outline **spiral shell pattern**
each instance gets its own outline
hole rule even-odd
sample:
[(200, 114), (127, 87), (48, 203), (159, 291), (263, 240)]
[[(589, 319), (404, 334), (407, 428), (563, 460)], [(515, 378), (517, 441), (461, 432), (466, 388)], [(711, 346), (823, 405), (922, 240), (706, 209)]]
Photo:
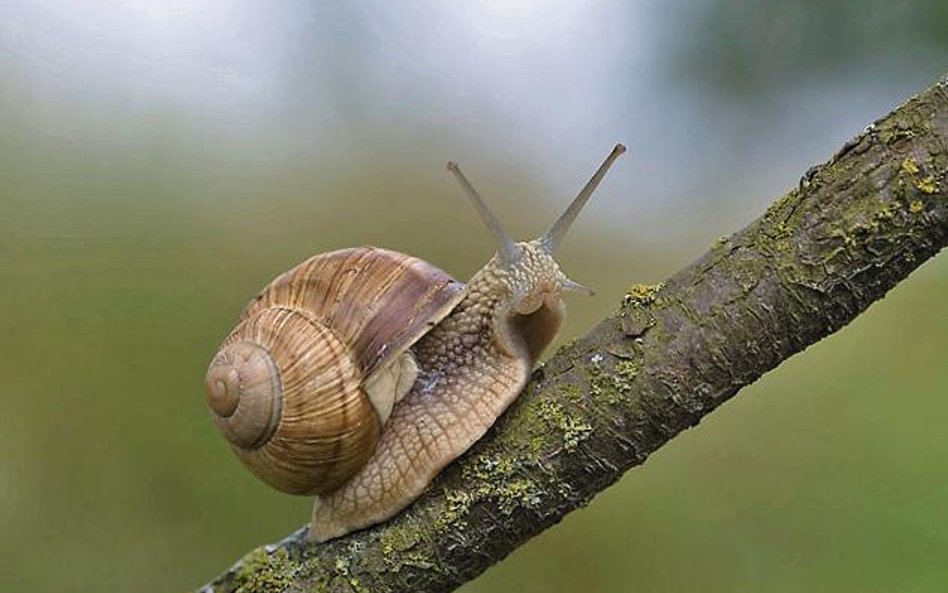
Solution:
[(450, 311), (463, 296), (464, 285), (425, 261), (403, 254), (369, 246), (316, 255), (275, 279), (246, 308), (237, 327), (225, 339), (209, 367), (206, 379), (207, 400), (213, 419), (241, 461), (262, 480), (282, 491), (300, 494), (323, 494), (337, 489), (359, 470), (375, 449), (382, 426), (364, 388), (365, 380), (391, 363)]

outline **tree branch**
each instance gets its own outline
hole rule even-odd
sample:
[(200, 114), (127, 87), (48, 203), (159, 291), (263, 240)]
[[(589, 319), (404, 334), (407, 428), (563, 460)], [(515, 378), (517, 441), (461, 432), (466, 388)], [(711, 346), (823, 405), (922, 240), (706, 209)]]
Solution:
[(659, 286), (633, 286), (619, 309), (583, 338), (561, 349), (532, 379), (524, 394), (473, 449), (450, 466), (414, 505), (387, 523), (320, 545), (306, 543), (304, 528), (277, 544), (256, 549), (202, 590), (207, 592), (260, 591), (450, 591), (468, 581), (616, 481), (625, 472), (782, 361), (847, 324), (948, 242), (948, 80), (947, 76), (847, 143), (829, 162), (809, 170), (796, 188), (777, 200), (763, 216), (738, 233), (720, 239), (709, 252)]

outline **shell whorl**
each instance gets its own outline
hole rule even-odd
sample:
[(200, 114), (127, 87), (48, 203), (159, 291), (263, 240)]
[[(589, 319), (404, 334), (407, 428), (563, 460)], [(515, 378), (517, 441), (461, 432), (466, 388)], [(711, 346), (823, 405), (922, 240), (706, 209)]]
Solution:
[(206, 377), (207, 401), (216, 423), (229, 442), (243, 449), (255, 448), (270, 438), (279, 421), (282, 405), (282, 389), (279, 372), (270, 354), (264, 347), (249, 341), (236, 341), (221, 349), (212, 362)]
[[(209, 402), (215, 420), (241, 461), (256, 475), (279, 490), (294, 493), (311, 493), (331, 490), (346, 480), (374, 449), (381, 427), (377, 416), (362, 391), (361, 375), (346, 346), (332, 331), (307, 312), (279, 307), (270, 307), (255, 313), (235, 328), (212, 363), (209, 373)], [(216, 399), (212, 396), (220, 386), (210, 383), (222, 375), (232, 380), (227, 389), (236, 397)], [(214, 405), (221, 401), (234, 412), (223, 418)]]
[(338, 488), (361, 467), (374, 451), (382, 425), (365, 389), (366, 380), (389, 366), (463, 297), (463, 285), (430, 264), (407, 255), (375, 248), (354, 248), (315, 256), (271, 282), (246, 308), (237, 327), (227, 337), (211, 363), (206, 379), (207, 399), (213, 419), (243, 464), (262, 480), (282, 491), (301, 494), (324, 493)]

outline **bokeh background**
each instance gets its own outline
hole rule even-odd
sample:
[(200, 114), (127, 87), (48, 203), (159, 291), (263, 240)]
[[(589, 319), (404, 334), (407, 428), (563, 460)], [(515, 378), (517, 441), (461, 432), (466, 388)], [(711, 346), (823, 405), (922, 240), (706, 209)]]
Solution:
[[(370, 243), (416, 254), (465, 279), (490, 256), (493, 244), (443, 164), (457, 159), (513, 232), (522, 236), (540, 233), (618, 139), (629, 147), (561, 249), (563, 266), (575, 279), (599, 290), (595, 298), (572, 297), (564, 339), (580, 334), (616, 306), (629, 281), (659, 281), (703, 252), (717, 237), (740, 228), (849, 138), (948, 70), (948, 6), (941, 0), (623, 2), (619, 0), (335, 3), (192, 0), (0, 0), (0, 566), (2, 591), (184, 591), (203, 584), (258, 544), (276, 540), (307, 521), (310, 502), (272, 492), (241, 469), (206, 417), (201, 382), (207, 361), (249, 297), (271, 278), (313, 252)], [(849, 327), (782, 365), (561, 524), (529, 543), (462, 591), (756, 591), (936, 592), (948, 588), (948, 364), (948, 258), (929, 262)]]

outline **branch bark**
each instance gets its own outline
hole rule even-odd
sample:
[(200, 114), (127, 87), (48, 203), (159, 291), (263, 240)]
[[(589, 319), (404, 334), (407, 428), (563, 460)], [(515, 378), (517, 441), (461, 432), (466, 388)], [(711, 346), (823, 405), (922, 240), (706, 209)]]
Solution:
[(948, 75), (845, 144), (827, 163), (809, 169), (796, 188), (773, 203), (764, 215), (739, 232), (719, 240), (706, 254), (659, 286), (633, 286), (618, 310), (584, 337), (561, 349), (533, 378), (521, 398), (469, 452), (443, 472), (416, 504), (387, 523), (320, 545), (308, 544), (303, 528), (278, 543), (252, 551), (201, 591), (323, 591), (448, 592), (468, 581), (616, 481), (625, 472), (782, 361), (847, 324), (948, 242)]

